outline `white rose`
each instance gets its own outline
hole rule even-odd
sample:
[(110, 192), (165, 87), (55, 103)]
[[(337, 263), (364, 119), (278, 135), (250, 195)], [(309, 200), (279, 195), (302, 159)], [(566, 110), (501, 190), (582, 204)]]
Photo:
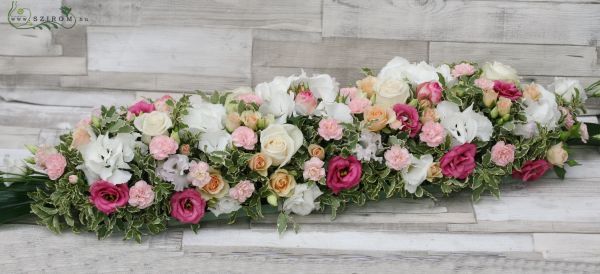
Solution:
[(274, 80), (268, 83), (260, 83), (255, 88), (255, 93), (264, 101), (258, 110), (265, 115), (272, 114), (275, 118), (276, 122), (282, 124), (286, 122), (288, 117), (292, 115), (295, 107), (294, 94), (288, 91), (289, 88), (292, 81), (292, 77), (276, 77)]
[(519, 78), (517, 74), (516, 70), (509, 66), (503, 64), (499, 62), (494, 61), (492, 64), (488, 62), (484, 64), (482, 68), (483, 72), (481, 76), (484, 78), (491, 80), (503, 80), (515, 82), (515, 83), (519, 81)]
[(411, 154), (411, 161), (410, 165), (401, 171), (401, 175), (405, 182), (405, 188), (409, 193), (414, 193), (419, 185), (426, 179), (428, 170), (433, 163), (433, 159), (432, 155), (428, 154), (426, 155), (422, 155), (419, 159)]
[(116, 184), (127, 183), (131, 177), (131, 173), (124, 170), (130, 168), (128, 164), (134, 157), (134, 149), (136, 145), (136, 140), (139, 134), (125, 134), (121, 133), (110, 139), (107, 135), (102, 135), (88, 144), (82, 147), (80, 151), (84, 161), (83, 165), (78, 166), (78, 169), (83, 170), (87, 178), (89, 185), (100, 179)]
[(378, 79), (375, 85), (376, 101), (375, 99), (376, 104), (380, 105), (386, 108), (388, 108), (398, 103), (405, 103), (410, 96), (410, 88), (407, 82), (401, 79), (395, 78), (378, 78)]
[(231, 144), (231, 135), (225, 130), (219, 130), (212, 132), (205, 132), (201, 134), (198, 146), (199, 149), (206, 153), (211, 153), (215, 151), (225, 151), (227, 147)]
[(553, 84), (554, 88), (554, 93), (560, 96), (568, 102), (572, 102), (578, 93), (581, 102), (585, 102), (587, 100), (587, 96), (584, 89), (578, 81), (573, 79), (563, 78), (556, 77)]
[(216, 216), (218, 216), (222, 214), (228, 214), (236, 211), (240, 209), (241, 207), (240, 203), (236, 200), (230, 197), (224, 197), (220, 199), (219, 199), (217, 203), (214, 207), (209, 207), (209, 210)]
[(309, 187), (308, 184), (299, 184), (295, 187), (293, 195), (285, 200), (283, 204), (283, 210), (287, 213), (293, 212), (294, 214), (305, 216), (311, 213), (315, 208), (319, 207), (319, 202), (314, 202), (322, 193), (317, 185), (313, 184), (313, 185)]
[(304, 140), (303, 135), (299, 128), (293, 125), (287, 124), (280, 125), (278, 124), (273, 124), (263, 130), (260, 135), (261, 151), (272, 159), (272, 164), (282, 166), (289, 162), (292, 157), (302, 145)]
[(188, 110), (188, 114), (181, 119), (186, 124), (191, 128), (197, 129), (203, 132), (212, 132), (221, 130), (224, 128), (223, 121), (226, 115), (226, 111), (224, 106), (220, 104), (213, 104), (205, 102), (195, 104), (190, 108)]
[(170, 118), (168, 113), (163, 112), (159, 111), (154, 111), (149, 113), (144, 113), (139, 116), (135, 118), (134, 123), (135, 127), (146, 136), (155, 136), (162, 135), (168, 132), (168, 129), (172, 127), (172, 122)]

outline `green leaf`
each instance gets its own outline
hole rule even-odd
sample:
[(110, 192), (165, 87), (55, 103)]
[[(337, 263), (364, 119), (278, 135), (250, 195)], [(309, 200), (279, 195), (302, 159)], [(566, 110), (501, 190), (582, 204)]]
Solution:
[(564, 179), (565, 178), (566, 170), (563, 168), (558, 166), (554, 166), (554, 170), (556, 174), (560, 179)]
[(279, 234), (283, 234), (287, 229), (288, 219), (288, 215), (283, 212), (281, 212), (278, 217), (277, 222), (277, 229)]
[(571, 167), (580, 165), (582, 164), (579, 164), (576, 160), (570, 159), (567, 162), (566, 160), (566, 164)]

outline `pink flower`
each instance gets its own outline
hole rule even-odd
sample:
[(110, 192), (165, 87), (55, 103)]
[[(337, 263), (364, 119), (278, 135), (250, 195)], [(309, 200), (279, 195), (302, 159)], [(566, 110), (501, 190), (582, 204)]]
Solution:
[(74, 184), (78, 182), (78, 176), (76, 175), (70, 175), (68, 178), (69, 183), (70, 183)]
[(474, 81), (474, 84), (483, 90), (493, 90), (494, 88), (494, 82), (485, 78), (479, 78)]
[(38, 148), (34, 156), (34, 159), (37, 166), (43, 169), (47, 168), (46, 167), (46, 162), (48, 157), (53, 154), (57, 153), (57, 151), (54, 147), (47, 145), (43, 145), (39, 147)]
[(397, 145), (394, 145), (388, 150), (384, 153), (384, 157), (386, 161), (385, 165), (392, 169), (398, 171), (403, 169), (410, 165), (411, 161), (411, 155), (408, 150)]
[(206, 202), (205, 201), (197, 190), (189, 188), (180, 192), (176, 192), (171, 198), (170, 202), (171, 208), (171, 216), (176, 219), (182, 223), (197, 224), (203, 217), (205, 213)]
[(66, 160), (64, 156), (58, 153), (55, 153), (50, 155), (46, 158), (45, 165), (46, 171), (48, 175), (48, 176), (51, 180), (55, 180), (59, 178), (63, 175), (65, 168), (67, 164)]
[(351, 113), (355, 114), (359, 114), (365, 112), (368, 107), (370, 106), (371, 102), (369, 99), (360, 97), (356, 97), (352, 99), (349, 101), (348, 106), (350, 109)]
[(444, 155), (440, 160), (440, 166), (442, 170), (442, 175), (459, 179), (464, 179), (468, 177), (473, 171), (476, 165), (474, 158), (476, 154), (476, 145), (468, 143), (463, 144), (453, 148)]
[(324, 162), (320, 159), (316, 157), (312, 157), (312, 158), (304, 163), (303, 179), (307, 180), (318, 181), (325, 176)]
[(350, 99), (354, 99), (356, 96), (358, 92), (358, 89), (355, 87), (347, 87), (345, 88), (341, 88), (340, 90), (340, 94), (345, 97)]
[(549, 170), (552, 166), (550, 163), (543, 159), (531, 161), (526, 161), (520, 169), (514, 169), (512, 174), (514, 178), (520, 179), (525, 182), (537, 180), (538, 179), (545, 174), (545, 172)]
[(507, 98), (511, 100), (512, 101), (518, 100), (522, 96), (522, 92), (518, 90), (518, 89), (514, 83), (505, 81), (497, 80), (495, 80), (493, 89), (499, 94), (499, 96)]
[(338, 124), (337, 120), (336, 120), (332, 118), (326, 118), (328, 119), (323, 119), (319, 122), (319, 126), (318, 131), (319, 135), (327, 141), (332, 140), (339, 140), (342, 138), (343, 134), (343, 128)]
[(167, 159), (169, 155), (177, 153), (178, 146), (177, 142), (171, 138), (163, 135), (159, 135), (152, 138), (152, 139), (149, 145), (149, 151), (153, 158), (157, 160), (162, 160)]
[(396, 114), (396, 119), (400, 124), (399, 129), (403, 131), (409, 131), (409, 137), (413, 137), (417, 135), (421, 127), (421, 124), (419, 120), (419, 116), (416, 108), (412, 106), (404, 104), (397, 104), (393, 106), (393, 109)]
[(353, 156), (349, 156), (348, 158), (344, 158), (340, 156), (335, 156), (329, 161), (328, 166), (326, 180), (326, 185), (331, 189), (334, 194), (338, 194), (342, 190), (348, 189), (352, 188), (356, 186), (360, 183), (362, 172), (362, 166), (360, 162)]
[(568, 109), (564, 107), (560, 107), (560, 110), (564, 117), (565, 117), (564, 120), (565, 126), (567, 129), (571, 129), (575, 123), (575, 121), (572, 114), (571, 113)]
[(203, 187), (208, 183), (210, 182), (211, 178), (209, 171), (209, 166), (206, 162), (200, 161), (198, 162), (192, 161), (189, 166), (188, 179), (191, 180), (192, 185), (196, 186), (197, 187)]
[(499, 141), (492, 147), (491, 152), (491, 160), (497, 165), (503, 167), (514, 161), (515, 146), (511, 144), (507, 144), (503, 141)]
[(244, 93), (246, 94), (241, 94), (237, 96), (237, 100), (239, 100), (247, 104), (255, 103), (256, 104), (260, 106), (263, 102), (262, 98), (261, 98), (257, 95), (253, 93)]
[(232, 136), (231, 134), (233, 144), (237, 147), (242, 147), (245, 149), (250, 150), (254, 149), (255, 144), (258, 142), (258, 138), (256, 133), (251, 129), (248, 127), (244, 126), (240, 126), (233, 131)]
[(451, 73), (453, 77), (458, 78), (458, 77), (466, 75), (467, 76), (471, 75), (475, 73), (475, 68), (470, 64), (466, 63), (462, 63), (457, 65), (453, 68)]
[(174, 99), (169, 95), (165, 95), (154, 101), (154, 104), (155, 110), (163, 112), (171, 112), (171, 108), (167, 103), (167, 101), (171, 100), (174, 104)]
[(419, 136), (421, 141), (425, 142), (429, 147), (436, 147), (445, 141), (446, 137), (446, 132), (444, 128), (440, 123), (432, 122), (427, 122), (422, 126), (421, 132)]
[(587, 125), (585, 123), (581, 123), (580, 126), (579, 130), (581, 141), (586, 144), (589, 139), (589, 135)]
[(128, 187), (126, 183), (115, 185), (109, 182), (101, 180), (99, 180), (90, 185), (90, 200), (95, 206), (99, 210), (107, 215), (115, 212), (117, 208), (126, 206), (129, 198), (129, 191)]
[(136, 115), (138, 115), (142, 113), (147, 113), (151, 112), (155, 110), (155, 106), (145, 100), (141, 100), (136, 103), (132, 105), (128, 108), (128, 111)]
[(239, 183), (229, 190), (229, 195), (234, 199), (241, 203), (245, 202), (248, 198), (250, 198), (255, 190), (255, 186), (254, 185), (251, 181), (247, 180), (243, 180), (239, 182)]
[(297, 94), (295, 98), (295, 103), (296, 103), (295, 107), (297, 112), (302, 115), (309, 115), (313, 113), (316, 108), (318, 103), (312, 92), (310, 90), (306, 90)]
[(155, 195), (153, 190), (151, 186), (141, 179), (140, 181), (136, 182), (134, 186), (130, 188), (129, 193), (129, 198), (128, 203), (132, 206), (142, 209), (149, 207), (153, 203)]
[(425, 82), (418, 85), (416, 90), (417, 94), (417, 98), (420, 102), (422, 100), (426, 100), (434, 104), (436, 104), (440, 102), (442, 98), (442, 88), (438, 82), (436, 81), (432, 81), (428, 82)]

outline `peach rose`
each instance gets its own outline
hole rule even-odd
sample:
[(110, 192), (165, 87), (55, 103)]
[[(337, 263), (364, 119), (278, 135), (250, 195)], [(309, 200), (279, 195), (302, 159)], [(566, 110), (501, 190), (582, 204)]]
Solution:
[(387, 110), (380, 106), (377, 105), (369, 107), (364, 114), (364, 119), (367, 124), (368, 130), (375, 132), (379, 131), (384, 128), (385, 128), (389, 121), (390, 116)]
[(89, 126), (81, 126), (83, 127), (78, 127), (73, 131), (72, 136), (72, 141), (71, 146), (76, 149), (78, 149), (87, 144), (91, 141), (91, 137), (89, 129), (88, 130)]
[(486, 89), (483, 92), (483, 100), (484, 104), (486, 107), (490, 107), (494, 105), (495, 104), (498, 97), (498, 92), (497, 94), (494, 90), (490, 90)]
[(442, 170), (440, 166), (439, 162), (436, 162), (431, 165), (430, 166), (427, 172), (427, 176), (426, 179), (427, 181), (432, 182), (434, 179), (443, 177)]
[(283, 169), (277, 169), (271, 176), (269, 182), (269, 187), (277, 196), (282, 197), (288, 197), (292, 195), (292, 192), (296, 185), (296, 182), (294, 178), (287, 170)]
[(356, 82), (356, 86), (364, 93), (370, 98), (374, 93), (374, 86), (377, 81), (377, 78), (373, 76), (368, 76)]
[(262, 176), (267, 176), (268, 169), (272, 164), (272, 159), (268, 156), (262, 153), (256, 153), (249, 161), (249, 165), (250, 169), (256, 172)]
[(555, 145), (554, 145), (548, 150), (546, 154), (546, 158), (551, 164), (556, 166), (563, 167), (564, 163), (568, 160), (568, 155), (567, 151), (563, 148), (563, 143), (561, 142)]
[(220, 198), (224, 197), (228, 193), (230, 189), (229, 185), (222, 177), (220, 173), (216, 170), (211, 169), (209, 173), (210, 173), (210, 181), (201, 188), (200, 187), (200, 192), (202, 196), (206, 201), (212, 198)]
[(312, 144), (308, 146), (308, 151), (310, 156), (312, 157), (316, 157), (322, 160), (325, 158), (325, 152), (324, 148), (316, 144)]
[(239, 113), (233, 112), (227, 115), (225, 123), (225, 126), (228, 131), (232, 132), (236, 129), (241, 126), (241, 121)]
[(255, 130), (257, 129), (259, 120), (263, 117), (261, 115), (259, 112), (251, 111), (243, 111), (240, 117), (241, 122), (245, 125), (243, 126), (245, 126)]

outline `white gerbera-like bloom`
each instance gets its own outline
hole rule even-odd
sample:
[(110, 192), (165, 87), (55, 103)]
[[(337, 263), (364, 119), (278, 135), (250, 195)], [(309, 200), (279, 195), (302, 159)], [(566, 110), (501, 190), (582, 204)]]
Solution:
[(182, 117), (182, 121), (189, 126), (189, 128), (200, 130), (202, 132), (213, 132), (221, 130), (225, 127), (223, 121), (226, 115), (226, 110), (224, 106), (220, 104), (213, 104), (206, 102), (195, 103), (191, 108), (188, 109), (188, 113), (186, 116)]
[(309, 187), (308, 184), (299, 184), (295, 187), (293, 195), (285, 200), (283, 206), (284, 211), (289, 214), (291, 212), (296, 213), (294, 214), (305, 216), (311, 213), (315, 208), (319, 207), (319, 202), (314, 202), (322, 193), (317, 185), (314, 184)]
[(536, 101), (529, 99), (525, 99), (524, 103), (526, 106), (524, 110), (527, 121), (525, 124), (519, 124), (515, 126), (514, 133), (527, 138), (535, 137), (539, 132), (538, 131), (537, 124), (547, 129), (552, 130), (556, 128), (561, 116), (554, 94), (550, 92), (540, 85), (536, 84), (537, 87), (540, 92), (540, 98)]
[(429, 154), (425, 154), (418, 158), (411, 154), (411, 164), (401, 171), (401, 175), (405, 182), (405, 188), (409, 193), (414, 193), (419, 185), (426, 179), (428, 170), (433, 163), (433, 156)]
[(128, 164), (134, 157), (134, 149), (136, 145), (136, 140), (140, 134), (129, 134), (121, 133), (110, 139), (107, 134), (99, 136), (88, 144), (82, 147), (80, 151), (84, 161), (83, 165), (77, 167), (85, 172), (89, 185), (100, 179), (116, 184), (120, 184), (128, 182), (131, 177), (131, 173), (125, 170), (130, 168)]
[(436, 109), (441, 121), (441, 123), (447, 131), (451, 133), (455, 140), (461, 144), (468, 143), (477, 137), (482, 141), (489, 141), (491, 136), (493, 133), (493, 126), (490, 120), (483, 115), (474, 111), (471, 106), (461, 112), (458, 105), (449, 101), (441, 101), (438, 105)]
[(222, 214), (228, 214), (236, 211), (240, 209), (241, 207), (240, 203), (236, 200), (228, 196), (227, 196), (218, 200), (214, 207), (209, 207), (209, 210), (216, 216), (218, 216)]

